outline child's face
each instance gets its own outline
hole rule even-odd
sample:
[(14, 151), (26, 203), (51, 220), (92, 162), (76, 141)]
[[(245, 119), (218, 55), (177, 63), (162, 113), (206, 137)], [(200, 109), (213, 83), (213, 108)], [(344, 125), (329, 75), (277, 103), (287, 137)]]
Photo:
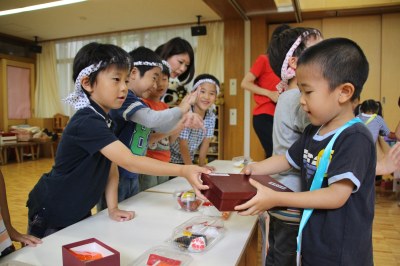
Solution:
[(151, 90), (148, 96), (150, 98), (157, 99), (161, 99), (161, 98), (166, 92), (168, 88), (169, 84), (169, 79), (168, 75), (161, 73), (157, 81), (157, 87), (152, 89)]
[(338, 100), (340, 95), (339, 94), (340, 90), (337, 88), (332, 91), (329, 87), (328, 81), (323, 77), (318, 66), (314, 64), (307, 65), (302, 65), (297, 69), (296, 73), (298, 86), (301, 92), (300, 102), (304, 111), (306, 112), (310, 120), (313, 125), (323, 125), (330, 121), (340, 113), (341, 109)]
[(217, 92), (216, 87), (215, 85), (211, 83), (206, 82), (202, 84), (197, 88), (198, 92), (198, 96), (196, 102), (196, 106), (200, 109), (204, 111), (208, 109), (215, 103), (217, 96)]
[(175, 78), (179, 76), (187, 70), (191, 62), (190, 63), (190, 58), (188, 53), (182, 53), (184, 54), (180, 54), (174, 55), (168, 58), (167, 62), (170, 64), (171, 70), (170, 78)]
[(151, 90), (156, 88), (157, 86), (157, 81), (160, 75), (161, 71), (159, 67), (155, 67), (145, 72), (143, 76), (140, 76), (140, 71), (135, 67), (134, 67), (131, 73), (131, 75), (129, 81), (128, 88), (134, 92), (138, 97), (147, 97)]
[(129, 78), (129, 72), (124, 69), (120, 69), (112, 65), (99, 73), (96, 78), (96, 82), (92, 85), (83, 83), (84, 89), (91, 93), (90, 98), (102, 107), (103, 110), (108, 113), (112, 109), (117, 109), (121, 107), (126, 98), (128, 90), (127, 85)]

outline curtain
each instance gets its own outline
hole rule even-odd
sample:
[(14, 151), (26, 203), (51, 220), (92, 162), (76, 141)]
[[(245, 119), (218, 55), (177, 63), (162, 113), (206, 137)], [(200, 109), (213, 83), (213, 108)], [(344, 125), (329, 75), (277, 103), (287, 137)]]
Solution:
[(45, 118), (46, 117), (53, 117), (55, 114), (63, 112), (62, 111), (59, 94), (58, 76), (56, 64), (55, 42), (47, 42), (42, 44), (42, 53), (37, 55), (36, 68), (37, 74), (35, 94), (35, 117)]
[[(199, 68), (203, 71), (206, 71), (216, 76), (222, 83), (223, 75), (223, 23), (211, 23), (207, 24), (209, 34), (214, 36), (207, 42), (202, 45), (201, 56), (198, 55), (198, 42), (201, 38), (191, 36), (191, 27), (187, 25), (183, 26), (166, 27), (155, 29), (138, 30), (134, 31), (121, 32), (103, 35), (76, 38), (57, 41), (55, 44), (56, 50), (58, 79), (59, 99), (65, 99), (74, 89), (74, 81), (72, 81), (72, 66), (74, 57), (80, 48), (91, 42), (107, 43), (119, 46), (128, 52), (140, 46), (144, 46), (154, 50), (160, 45), (175, 37), (180, 37), (187, 40), (193, 46), (195, 57), (195, 67), (199, 67), (198, 60), (202, 61), (200, 57), (204, 56), (212, 58), (206, 61), (207, 68)], [(62, 102), (61, 106), (64, 114), (71, 116), (75, 111), (72, 107)], [(213, 56), (206, 54), (211, 49)], [(196, 75), (201, 73), (196, 68)], [(192, 85), (188, 83), (187, 87)], [(214, 66), (213, 64), (219, 64)]]
[(196, 58), (195, 63), (196, 75), (207, 73), (214, 75), (222, 84), (224, 81), (224, 43), (223, 41), (224, 27), (222, 22), (217, 22), (213, 23), (206, 23), (207, 31), (207, 35), (201, 36), (198, 37), (198, 41)]

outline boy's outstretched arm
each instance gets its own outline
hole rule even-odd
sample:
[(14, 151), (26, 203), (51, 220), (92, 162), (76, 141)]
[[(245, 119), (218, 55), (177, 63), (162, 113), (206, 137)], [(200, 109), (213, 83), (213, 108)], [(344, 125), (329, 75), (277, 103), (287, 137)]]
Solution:
[(256, 215), (266, 210), (276, 207), (310, 208), (317, 209), (334, 209), (342, 207), (346, 202), (350, 196), (354, 188), (354, 184), (348, 179), (344, 179), (336, 182), (327, 187), (312, 191), (300, 192), (278, 192), (270, 189), (262, 185), (258, 182), (250, 178), (250, 182), (257, 190), (257, 194), (252, 199), (241, 205), (236, 206), (235, 209), (241, 215)]
[[(121, 142), (118, 139), (100, 150), (102, 154), (117, 165), (122, 167), (131, 172), (136, 173), (141, 173), (150, 175), (171, 176), (180, 176), (185, 177), (201, 198), (200, 190), (205, 190), (209, 188), (208, 186), (202, 184), (200, 177), (202, 173), (209, 174), (211, 171), (205, 168), (194, 165), (185, 165), (185, 166), (164, 162), (143, 156), (137, 156), (131, 153), (131, 151)], [(118, 171), (117, 176), (116, 185), (118, 185)], [(113, 206), (112, 204), (107, 206)]]
[(118, 192), (119, 174), (117, 165), (114, 163), (112, 163), (110, 169), (109, 175), (105, 191), (105, 196), (108, 208), (108, 212), (111, 219), (118, 221), (127, 221), (133, 219), (135, 215), (134, 211), (123, 211), (118, 208)]
[(243, 173), (247, 175), (268, 175), (275, 174), (289, 170), (291, 167), (286, 158), (285, 155), (275, 155), (273, 156), (268, 158), (262, 161), (255, 163), (251, 163), (242, 169), (241, 173)]

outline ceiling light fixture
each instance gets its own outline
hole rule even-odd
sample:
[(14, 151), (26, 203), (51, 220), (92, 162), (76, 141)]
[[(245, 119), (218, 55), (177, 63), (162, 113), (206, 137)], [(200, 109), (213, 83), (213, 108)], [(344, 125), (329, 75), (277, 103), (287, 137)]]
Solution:
[(19, 8), (1, 11), (0, 12), (0, 16), (8, 15), (13, 14), (31, 11), (42, 9), (44, 9), (54, 7), (65, 5), (72, 4), (85, 1), (87, 0), (59, 0), (61, 1), (56, 1), (48, 3), (41, 4), (35, 5)]

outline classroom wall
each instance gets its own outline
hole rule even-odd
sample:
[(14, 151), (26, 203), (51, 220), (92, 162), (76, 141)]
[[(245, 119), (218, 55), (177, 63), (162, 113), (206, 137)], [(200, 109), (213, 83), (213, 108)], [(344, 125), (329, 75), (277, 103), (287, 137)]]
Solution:
[[(338, 37), (347, 37), (357, 42), (364, 51), (370, 64), (370, 73), (361, 96), (361, 100), (373, 98), (382, 101), (384, 117), (390, 129), (394, 130), (400, 119), (400, 110), (397, 104), (400, 93), (400, 80), (395, 78), (398, 76), (397, 66), (400, 61), (400, 13), (387, 14), (370, 16), (344, 17), (321, 19), (305, 21), (299, 24), (289, 24), (293, 26), (299, 26), (314, 27), (320, 29), (325, 38)], [(232, 75), (237, 75), (238, 83), (244, 76), (248, 69), (239, 74), (240, 58), (236, 58), (244, 39), (238, 39), (245, 35), (236, 33), (243, 31), (243, 22), (225, 24), (225, 80), (229, 81)], [(259, 54), (264, 53), (267, 47), (269, 38), (276, 24), (269, 24), (265, 17), (256, 17), (251, 19), (251, 65)], [(229, 125), (229, 109), (225, 106), (224, 130), (228, 133), (224, 137), (224, 159), (231, 159), (235, 156), (242, 155), (239, 147), (244, 145), (241, 130), (232, 135), (234, 127)], [(255, 160), (260, 160), (264, 158), (264, 153), (251, 125), (250, 141), (250, 156)], [(229, 108), (238, 108), (238, 122), (240, 113), (244, 113), (244, 106), (237, 98), (242, 90), (238, 88), (238, 95), (234, 100), (226, 94)], [(235, 39), (235, 49), (229, 48), (233, 43), (227, 44), (227, 40), (231, 40)], [(251, 106), (247, 107), (253, 109), (254, 104), (253, 99)], [(237, 148), (228, 147), (234, 144)]]

